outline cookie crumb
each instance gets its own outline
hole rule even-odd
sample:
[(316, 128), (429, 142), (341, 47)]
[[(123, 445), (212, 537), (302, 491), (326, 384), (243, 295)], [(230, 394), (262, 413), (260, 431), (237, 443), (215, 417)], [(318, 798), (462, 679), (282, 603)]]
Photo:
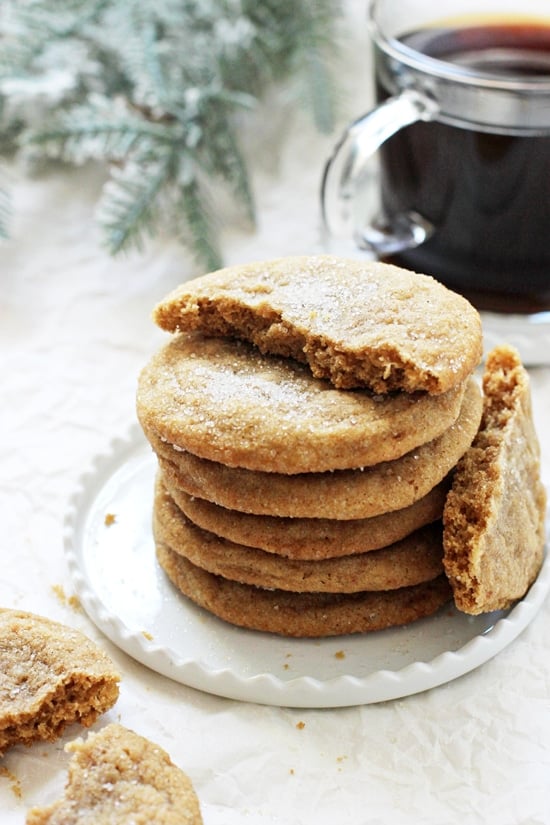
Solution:
[(105, 516), (104, 523), (106, 527), (112, 526), (116, 521), (116, 515), (111, 513), (107, 513)]
[(68, 598), (62, 585), (58, 584), (52, 586), (52, 591), (62, 605), (71, 607), (74, 610), (80, 610), (80, 601), (76, 595), (69, 596)]
[(346, 653), (345, 655), (345, 651), (341, 650), (338, 650), (334, 655), (335, 658), (341, 660), (345, 659)]
[(67, 605), (67, 598), (64, 589), (62, 585), (56, 584), (51, 587), (52, 591), (62, 605)]
[(11, 789), (14, 795), (18, 800), (22, 799), (22, 793), (21, 784), (19, 780), (9, 769), (1, 765), (0, 770), (0, 776), (5, 778), (9, 781)]
[(296, 728), (299, 730), (303, 730), (305, 727), (305, 722), (301, 721), (300, 721), (296, 724)]
[(80, 610), (81, 606), (79, 598), (75, 595), (73, 595), (68, 598), (67, 602), (70, 607), (74, 610)]

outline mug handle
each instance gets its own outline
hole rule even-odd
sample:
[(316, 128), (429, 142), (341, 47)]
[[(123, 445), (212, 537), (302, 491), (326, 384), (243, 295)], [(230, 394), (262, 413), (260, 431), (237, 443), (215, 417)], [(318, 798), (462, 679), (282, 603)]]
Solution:
[(369, 187), (369, 176), (368, 161), (383, 143), (399, 130), (418, 121), (428, 121), (434, 119), (439, 110), (438, 103), (428, 96), (412, 89), (406, 89), (398, 95), (389, 98), (370, 112), (354, 121), (345, 131), (324, 169), (321, 191), (322, 218), (326, 229), (332, 237), (353, 239), (359, 248), (369, 250), (380, 256), (394, 253), (423, 243), (433, 233), (433, 226), (427, 219), (415, 212), (403, 213), (391, 218), (380, 214), (369, 221), (367, 217), (368, 207), (365, 202)]

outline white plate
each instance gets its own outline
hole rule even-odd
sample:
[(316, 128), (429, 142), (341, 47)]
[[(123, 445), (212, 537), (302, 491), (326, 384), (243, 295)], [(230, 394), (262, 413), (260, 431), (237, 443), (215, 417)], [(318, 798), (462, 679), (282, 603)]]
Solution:
[(550, 580), (550, 565), (548, 561), (526, 597), (510, 611), (469, 617), (448, 606), (435, 616), (407, 626), (371, 634), (316, 640), (288, 639), (265, 633), (240, 629), (217, 619), (179, 594), (156, 563), (150, 522), (156, 460), (140, 433), (135, 431), (127, 441), (114, 441), (108, 454), (95, 460), (92, 471), (83, 477), (66, 518), (65, 544), (68, 561), (79, 598), (88, 615), (113, 643), (148, 667), (186, 685), (221, 696), (258, 703), (292, 707), (333, 707), (372, 703), (401, 697), (443, 684), (481, 665), (509, 644), (531, 622), (547, 594)]

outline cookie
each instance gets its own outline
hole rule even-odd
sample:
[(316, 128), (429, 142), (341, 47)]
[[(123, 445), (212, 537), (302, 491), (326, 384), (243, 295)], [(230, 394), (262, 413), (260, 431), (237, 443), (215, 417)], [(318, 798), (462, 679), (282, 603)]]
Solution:
[(291, 474), (361, 467), (398, 458), (418, 446), (439, 436), (457, 420), (466, 386), (461, 383), (444, 394), (434, 396), (424, 393), (375, 396), (363, 390), (349, 391), (335, 389), (327, 382), (314, 378), (305, 367), (292, 360), (261, 355), (253, 346), (237, 341), (207, 338), (197, 335), (175, 337), (156, 353), (141, 373), (138, 385), (137, 402), (138, 417), (147, 438), (157, 437), (203, 458), (229, 466), (258, 471)]
[(199, 802), (191, 782), (187, 775), (171, 761), (167, 753), (155, 743), (118, 724), (110, 724), (98, 732), (89, 734), (86, 741), (77, 740), (67, 745), (66, 750), (73, 754), (69, 764), (67, 781), (63, 797), (47, 807), (30, 809), (25, 825), (129, 825), (133, 823), (154, 823), (158, 825), (202, 825)]
[(502, 345), (488, 354), (483, 378), (484, 408), (479, 432), (470, 448), (459, 462), (444, 510), (444, 566), (453, 589), (455, 604), (461, 610), (471, 615), (507, 608), (524, 595), (538, 574), (543, 558), (546, 495), (540, 479), (539, 446), (533, 423), (529, 379), (516, 351)]
[(155, 541), (165, 545), (197, 566), (228, 579), (262, 588), (286, 590), (296, 592), (316, 592), (349, 593), (364, 591), (392, 590), (431, 580), (443, 572), (442, 559), (441, 523), (428, 525), (389, 547), (371, 552), (317, 561), (294, 560), (228, 541), (198, 527), (187, 519), (164, 489), (161, 483), (157, 483), (153, 520)]
[(405, 509), (365, 519), (344, 520), (307, 518), (290, 518), (242, 513), (222, 507), (202, 499), (189, 495), (177, 488), (170, 487), (169, 492), (177, 505), (191, 522), (204, 529), (238, 544), (253, 547), (291, 559), (317, 560), (373, 551), (385, 547), (406, 537), (416, 530), (441, 518), (444, 504), (450, 481), (445, 479), (425, 496)]
[(295, 593), (279, 590), (267, 590), (229, 580), (203, 570), (161, 543), (157, 543), (157, 557), (161, 566), (177, 589), (196, 604), (218, 617), (234, 625), (289, 637), (324, 637), (376, 631), (412, 622), (433, 614), (451, 598), (450, 586), (444, 574), (426, 583), (387, 592), (331, 593)]
[(202, 459), (190, 453), (177, 450), (157, 437), (150, 440), (158, 456), (164, 480), (170, 490), (178, 489), (233, 510), (271, 516), (342, 519), (364, 519), (405, 508), (429, 493), (448, 474), (471, 443), (478, 428), (481, 415), (481, 393), (475, 381), (471, 380), (468, 385), (458, 421), (440, 437), (412, 451), (398, 460), (385, 462), (366, 469), (292, 475), (249, 471)]
[(184, 283), (154, 309), (154, 321), (169, 332), (198, 330), (209, 335), (232, 336), (251, 341), (263, 352), (292, 358), (307, 363), (315, 377), (328, 379), (339, 388), (366, 387), (379, 394), (395, 391), (445, 393), (468, 377), (482, 358), (482, 340), (479, 314), (468, 301), (429, 277), (380, 262), (349, 260), (326, 255), (289, 257), (229, 267)]
[(76, 630), (38, 615), (16, 610), (0, 609), (0, 756), (12, 745), (21, 744), (29, 745), (35, 741), (53, 741), (61, 735), (66, 726), (77, 722), (88, 728), (99, 716), (111, 708), (118, 698), (119, 676), (108, 656), (83, 634)]

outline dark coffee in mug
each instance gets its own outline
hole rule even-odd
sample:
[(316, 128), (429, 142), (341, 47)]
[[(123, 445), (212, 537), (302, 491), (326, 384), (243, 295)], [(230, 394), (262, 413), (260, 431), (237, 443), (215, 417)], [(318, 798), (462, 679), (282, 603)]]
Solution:
[[(396, 263), (431, 275), (470, 297), (481, 308), (525, 312), (550, 309), (550, 135), (520, 135), (496, 131), (484, 131), (433, 121), (415, 123), (396, 133), (380, 147), (382, 206), (387, 219), (406, 212), (419, 213), (433, 225), (433, 234), (424, 243), (391, 257)], [(550, 79), (550, 24), (510, 24), (439, 28), (429, 28), (398, 37), (401, 42), (421, 53), (498, 79)], [(377, 97), (380, 102), (391, 95), (377, 79)]]

